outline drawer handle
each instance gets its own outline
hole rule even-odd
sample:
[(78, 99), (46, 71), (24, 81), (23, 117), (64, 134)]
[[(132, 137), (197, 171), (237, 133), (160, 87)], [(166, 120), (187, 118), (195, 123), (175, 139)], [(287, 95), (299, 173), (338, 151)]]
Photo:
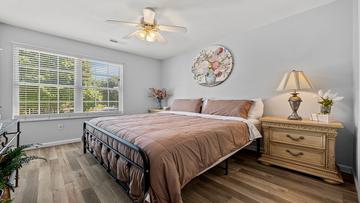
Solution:
[(286, 136), (292, 140), (295, 141), (299, 141), (305, 139), (303, 138), (305, 137), (301, 136), (297, 138), (294, 137), (288, 134)]
[(286, 150), (286, 153), (287, 151), (290, 155), (295, 156), (295, 157), (304, 155), (303, 152), (296, 153), (289, 151), (291, 150)]

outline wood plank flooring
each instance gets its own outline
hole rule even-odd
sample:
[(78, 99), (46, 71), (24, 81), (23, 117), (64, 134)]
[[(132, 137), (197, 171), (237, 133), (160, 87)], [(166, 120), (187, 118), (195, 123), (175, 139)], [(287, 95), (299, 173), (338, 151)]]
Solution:
[[(277, 202), (281, 203), (294, 202), (357, 202), (357, 195), (352, 177), (348, 177), (343, 185), (330, 185), (318, 178), (275, 167), (265, 166), (257, 162), (255, 153), (244, 150), (233, 157), (229, 162), (229, 175), (225, 176), (223, 170), (217, 167), (214, 168), (190, 182), (182, 191), (184, 203), (193, 202), (197, 203), (214, 202), (219, 203), (226, 202), (230, 203), (241, 202), (264, 202), (268, 203)], [(31, 154), (46, 157), (48, 162), (37, 160), (26, 166), (20, 172), (20, 187), (16, 189), (15, 202), (38, 203), (65, 202), (74, 203), (83, 202), (92, 203), (105, 202), (103, 203), (118, 202), (124, 203), (131, 201), (115, 182), (95, 160), (88, 154), (82, 154), (80, 143), (64, 145), (28, 151)]]

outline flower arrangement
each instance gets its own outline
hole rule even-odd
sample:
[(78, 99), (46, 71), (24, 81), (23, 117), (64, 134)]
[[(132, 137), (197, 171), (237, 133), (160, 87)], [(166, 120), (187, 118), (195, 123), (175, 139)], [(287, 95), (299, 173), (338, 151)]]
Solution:
[(164, 89), (150, 88), (149, 87), (150, 93), (150, 95), (149, 96), (157, 100), (159, 107), (160, 110), (162, 107), (162, 100), (168, 97), (169, 96), (167, 90), (163, 88)]
[(344, 97), (340, 96), (338, 96), (338, 93), (332, 93), (330, 89), (324, 93), (323, 92), (322, 90), (318, 90), (318, 95), (315, 96), (318, 98), (318, 103), (321, 104), (321, 113), (324, 114), (330, 114), (332, 105), (336, 102), (340, 101), (344, 99)]
[(211, 47), (207, 49), (202, 50), (193, 63), (192, 71), (194, 79), (201, 85), (210, 86), (214, 86), (219, 84), (225, 80), (230, 75), (232, 68), (233, 62), (231, 53), (223, 47), (219, 46), (214, 46), (216, 47)]

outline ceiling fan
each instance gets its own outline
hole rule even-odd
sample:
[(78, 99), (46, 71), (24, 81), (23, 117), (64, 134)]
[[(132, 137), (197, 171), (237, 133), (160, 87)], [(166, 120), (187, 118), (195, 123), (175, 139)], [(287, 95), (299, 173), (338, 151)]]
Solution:
[(123, 21), (121, 20), (114, 20), (110, 19), (105, 21), (112, 23), (121, 24), (123, 25), (137, 27), (136, 31), (131, 33), (124, 37), (126, 39), (133, 38), (131, 37), (136, 37), (137, 39), (146, 41), (151, 42), (156, 42), (165, 43), (168, 41), (161, 35), (160, 31), (167, 32), (180, 32), (184, 33), (188, 31), (185, 27), (172, 25), (166, 25), (158, 24), (156, 19), (155, 18), (156, 13), (154, 9), (149, 7), (147, 7), (143, 9), (143, 15), (141, 18), (139, 23)]

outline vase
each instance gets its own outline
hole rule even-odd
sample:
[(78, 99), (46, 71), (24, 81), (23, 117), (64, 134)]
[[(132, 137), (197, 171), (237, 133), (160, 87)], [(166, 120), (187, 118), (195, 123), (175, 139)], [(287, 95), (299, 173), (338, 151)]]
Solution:
[(331, 106), (329, 106), (321, 105), (321, 114), (330, 114), (331, 112)]
[(1, 203), (3, 199), (4, 200), (6, 201), (11, 199), (11, 195), (10, 188), (7, 187), (3, 188), (0, 192), (0, 201)]
[(158, 108), (161, 109), (162, 109), (162, 99), (157, 98), (159, 99), (157, 99), (158, 103)]

